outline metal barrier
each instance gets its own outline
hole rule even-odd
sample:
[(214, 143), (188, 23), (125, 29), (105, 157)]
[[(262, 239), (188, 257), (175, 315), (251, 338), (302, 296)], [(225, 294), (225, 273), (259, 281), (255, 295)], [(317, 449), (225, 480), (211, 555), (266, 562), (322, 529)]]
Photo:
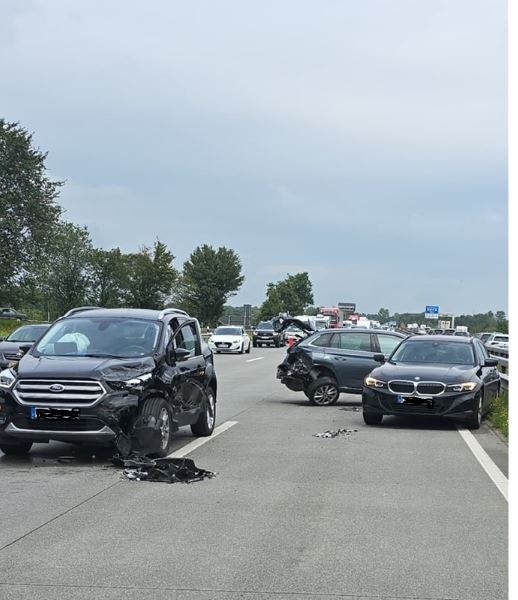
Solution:
[(500, 375), (502, 384), (502, 388), (508, 390), (509, 388), (509, 349), (507, 348), (492, 344), (487, 344), (486, 347), (491, 357), (498, 359), (498, 370), (500, 371)]

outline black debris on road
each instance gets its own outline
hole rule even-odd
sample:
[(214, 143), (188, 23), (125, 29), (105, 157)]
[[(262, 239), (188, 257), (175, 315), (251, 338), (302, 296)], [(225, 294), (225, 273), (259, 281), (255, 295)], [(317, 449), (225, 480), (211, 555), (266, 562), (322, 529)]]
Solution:
[(352, 434), (357, 432), (359, 430), (339, 429), (337, 430), (328, 430), (324, 432), (313, 434), (313, 437), (324, 438), (347, 437), (351, 436)]
[(190, 483), (208, 478), (214, 478), (216, 473), (197, 467), (192, 459), (184, 458), (162, 458), (154, 459), (137, 454), (133, 454), (126, 458), (118, 456), (113, 457), (112, 462), (117, 466), (122, 466), (124, 469), (123, 474), (128, 480), (137, 481), (147, 481), (169, 483), (169, 484), (178, 482), (185, 483)]

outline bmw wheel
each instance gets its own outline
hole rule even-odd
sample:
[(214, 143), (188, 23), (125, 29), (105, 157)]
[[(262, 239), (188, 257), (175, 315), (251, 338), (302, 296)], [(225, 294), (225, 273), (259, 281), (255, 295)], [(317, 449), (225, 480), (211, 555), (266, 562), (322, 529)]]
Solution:
[(483, 394), (481, 392), (476, 402), (476, 406), (470, 415), (466, 420), (466, 424), (469, 429), (479, 429), (482, 421), (483, 415)]

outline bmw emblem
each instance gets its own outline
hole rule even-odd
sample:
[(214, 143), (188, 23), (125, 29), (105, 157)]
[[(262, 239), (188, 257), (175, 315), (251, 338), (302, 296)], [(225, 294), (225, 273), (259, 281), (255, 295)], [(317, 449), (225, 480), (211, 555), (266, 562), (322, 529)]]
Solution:
[(59, 393), (60, 392), (64, 391), (65, 387), (63, 385), (59, 384), (52, 384), (49, 388), (51, 392)]

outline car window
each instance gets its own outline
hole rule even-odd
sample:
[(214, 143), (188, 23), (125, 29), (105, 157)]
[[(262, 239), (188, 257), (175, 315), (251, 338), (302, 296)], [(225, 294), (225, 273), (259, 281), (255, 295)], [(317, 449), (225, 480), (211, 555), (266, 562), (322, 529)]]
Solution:
[(412, 340), (405, 340), (397, 349), (390, 360), (396, 363), (425, 363), (448, 364), (458, 364), (471, 365), (475, 364), (475, 360), (472, 345), (466, 343), (450, 341)]
[(384, 334), (377, 334), (380, 350), (383, 354), (387, 355), (392, 353), (392, 352), (401, 341), (401, 338)]
[(333, 334), (330, 333), (326, 333), (319, 336), (315, 339), (311, 341), (311, 344), (315, 346), (322, 347), (332, 347), (331, 344), (331, 339), (333, 335)]
[(338, 334), (340, 349), (349, 350), (372, 352), (371, 343), (371, 338), (370, 333), (344, 333), (346, 332)]
[(178, 348), (183, 348), (190, 351), (193, 356), (201, 353), (200, 352), (197, 335), (193, 324), (189, 323), (181, 327), (177, 334), (175, 338), (176, 346)]

